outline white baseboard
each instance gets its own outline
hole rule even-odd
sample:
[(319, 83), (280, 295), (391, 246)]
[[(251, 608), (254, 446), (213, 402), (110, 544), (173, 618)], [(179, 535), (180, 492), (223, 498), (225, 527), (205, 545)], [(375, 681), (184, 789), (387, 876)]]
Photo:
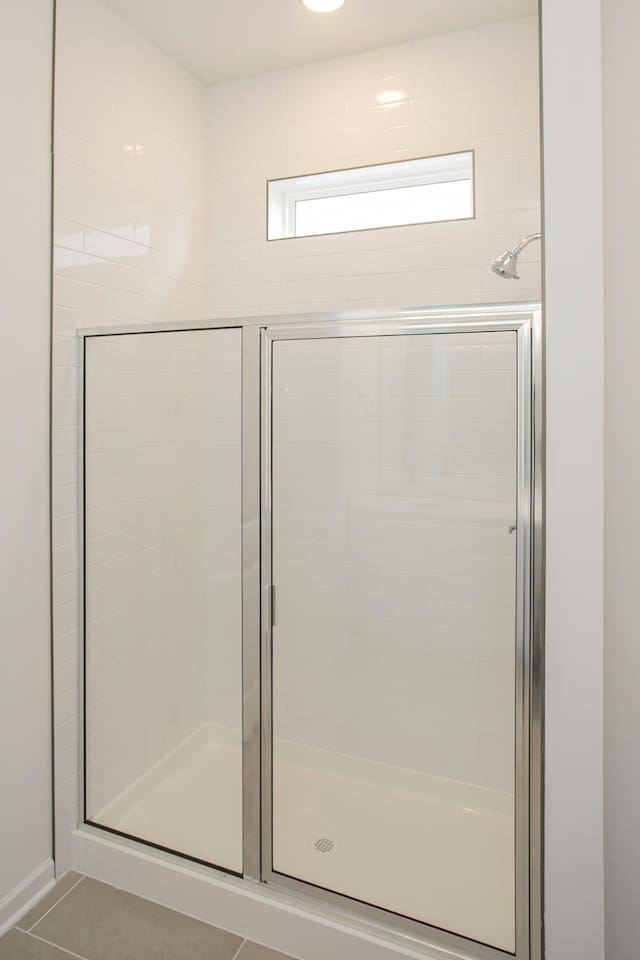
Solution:
[(180, 862), (168, 855), (149, 851), (130, 841), (109, 839), (94, 828), (82, 827), (72, 831), (73, 869), (126, 891), (219, 927), (301, 960), (324, 960), (328, 957), (339, 957), (343, 960), (449, 960), (466, 955), (435, 947), (401, 943), (363, 923), (345, 918), (322, 907), (250, 880), (227, 876), (207, 868)]
[(54, 865), (53, 859), (49, 859), (41, 865), (0, 901), (0, 937), (16, 924), (42, 897), (52, 889), (55, 884)]

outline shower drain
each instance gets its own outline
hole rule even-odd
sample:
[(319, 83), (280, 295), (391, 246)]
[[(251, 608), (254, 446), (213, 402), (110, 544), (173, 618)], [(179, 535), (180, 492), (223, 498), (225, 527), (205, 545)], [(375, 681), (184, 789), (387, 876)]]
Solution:
[(320, 838), (316, 840), (314, 845), (316, 850), (322, 853), (328, 853), (332, 851), (334, 847), (334, 843), (331, 839), (325, 838)]

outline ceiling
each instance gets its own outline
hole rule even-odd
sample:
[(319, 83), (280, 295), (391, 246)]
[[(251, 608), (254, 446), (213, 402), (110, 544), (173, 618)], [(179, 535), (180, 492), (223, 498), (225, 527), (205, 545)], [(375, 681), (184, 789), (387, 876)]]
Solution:
[(205, 83), (216, 83), (371, 49), (435, 33), (447, 32), (535, 13), (538, 0), (347, 0), (339, 11), (329, 14), (319, 14), (308, 11), (299, 0), (141, 0), (105, 0), (106, 5)]

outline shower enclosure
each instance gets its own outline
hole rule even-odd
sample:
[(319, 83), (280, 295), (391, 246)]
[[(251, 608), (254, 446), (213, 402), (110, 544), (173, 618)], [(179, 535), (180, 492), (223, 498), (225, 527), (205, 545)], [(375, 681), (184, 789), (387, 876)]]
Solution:
[(301, 903), (346, 916), (401, 943), (432, 943), (460, 957), (537, 956), (540, 919), (541, 648), (540, 313), (535, 304), (362, 316), (255, 318), (193, 329), (132, 327), (84, 332), (84, 822), (267, 885)]

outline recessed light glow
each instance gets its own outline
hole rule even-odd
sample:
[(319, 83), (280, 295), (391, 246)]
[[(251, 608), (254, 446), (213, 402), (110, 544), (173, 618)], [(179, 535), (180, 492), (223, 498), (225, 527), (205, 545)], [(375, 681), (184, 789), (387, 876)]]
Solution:
[(305, 7), (311, 11), (321, 13), (334, 12), (343, 6), (345, 0), (302, 0)]
[(395, 105), (407, 99), (407, 95), (404, 91), (398, 90), (385, 90), (378, 94), (376, 98), (379, 105), (386, 106), (390, 106)]

